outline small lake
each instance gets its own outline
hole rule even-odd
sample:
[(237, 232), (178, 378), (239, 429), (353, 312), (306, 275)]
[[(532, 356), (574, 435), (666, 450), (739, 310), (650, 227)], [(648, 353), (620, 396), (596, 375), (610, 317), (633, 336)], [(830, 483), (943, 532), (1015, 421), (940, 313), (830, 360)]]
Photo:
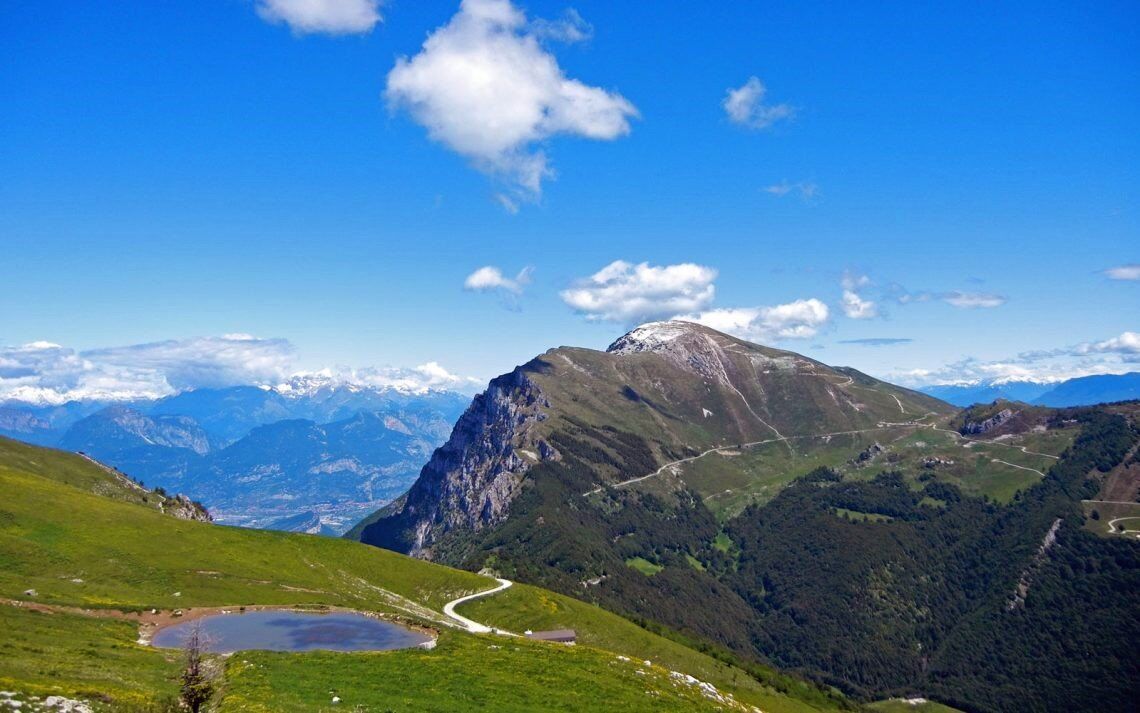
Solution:
[(213, 615), (160, 629), (153, 635), (152, 646), (164, 648), (180, 648), (196, 623), (200, 625), (206, 650), (215, 653), (230, 653), (243, 650), (264, 650), (290, 652), (327, 650), (347, 652), (389, 650), (415, 647), (431, 640), (431, 636), (388, 622), (382, 621), (356, 613), (322, 613), (281, 610), (263, 610), (250, 612)]

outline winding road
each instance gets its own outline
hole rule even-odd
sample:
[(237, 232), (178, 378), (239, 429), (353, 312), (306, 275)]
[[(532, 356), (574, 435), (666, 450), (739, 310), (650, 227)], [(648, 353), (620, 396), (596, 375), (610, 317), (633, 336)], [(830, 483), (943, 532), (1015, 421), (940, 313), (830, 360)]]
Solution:
[[(899, 423), (883, 422), (873, 428), (827, 433), (784, 436), (734, 445), (726, 445), (713, 447), (694, 455), (666, 463), (653, 472), (616, 483), (609, 487), (622, 488), (658, 476), (666, 470), (673, 467), (700, 459), (711, 453), (746, 448), (778, 442), (788, 443), (793, 440), (858, 434), (898, 427), (929, 428), (933, 430), (954, 435), (961, 441), (966, 441), (965, 448), (974, 443), (1005, 446), (1020, 450), (1027, 454), (1058, 460), (1058, 456), (1030, 451), (1025, 447), (994, 440), (968, 439), (956, 431), (940, 428), (934, 424), (921, 422), (936, 413), (929, 412), (913, 420)], [(1039, 470), (997, 459), (991, 459), (993, 462), (1036, 473), (1044, 477), (1045, 473)], [(599, 486), (581, 494), (586, 497), (602, 492), (605, 486)]]
[[(1140, 530), (1130, 529), (1121, 525), (1119, 530), (1117, 530), (1117, 523), (1123, 520), (1140, 520), (1140, 517), (1136, 516), (1126, 516), (1113, 519), (1108, 522), (1109, 532), (1113, 534), (1122, 534), (1120, 535), (1136, 534), (1140, 537)], [(1136, 526), (1140, 527), (1140, 522), (1138, 522)]]
[[(799, 439), (821, 438), (844, 435), (850, 435), (902, 426), (924, 426), (925, 424), (914, 422), (907, 423), (885, 423), (874, 428), (816, 434), (809, 434), (781, 437), (738, 444), (713, 447), (695, 455), (669, 462), (650, 473), (613, 484), (611, 487), (618, 488), (637, 483), (659, 475), (667, 469), (678, 465), (697, 460), (711, 453), (746, 448), (773, 443), (789, 441)], [(582, 494), (585, 497), (602, 492), (605, 486), (599, 486)]]
[(460, 604), (500, 592), (512, 586), (512, 581), (500, 578), (495, 578), (499, 585), (494, 588), (461, 597), (446, 603), (443, 608), (443, 613), (448, 617), (459, 623), (466, 630), (473, 633), (509, 633), (478, 623), (455, 612), (455, 607)]
[(993, 458), (990, 462), (999, 463), (1011, 467), (1032, 472), (1044, 477), (1045, 473), (1039, 470), (1015, 464), (999, 459)]

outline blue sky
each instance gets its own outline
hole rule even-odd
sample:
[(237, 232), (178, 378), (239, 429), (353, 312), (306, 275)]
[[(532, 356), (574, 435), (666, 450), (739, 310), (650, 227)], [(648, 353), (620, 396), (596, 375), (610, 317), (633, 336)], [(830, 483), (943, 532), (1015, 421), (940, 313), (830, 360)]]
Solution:
[[(554, 345), (604, 346), (638, 320), (684, 315), (817, 358), (912, 383), (1019, 374), (1046, 377), (1140, 368), (1140, 12), (1134, 3), (1015, 3), (967, 8), (917, 3), (655, 3), (561, 2), (308, 0), (220, 0), (158, 3), (0, 3), (0, 230), (5, 288), (0, 296), (0, 368), (36, 380), (26, 344), (50, 341), (81, 361), (93, 353), (154, 354), (133, 345), (176, 344), (168, 359), (209, 359), (223, 334), (256, 335), (256, 366), (244, 371), (238, 343), (222, 380), (338, 365), (411, 367), (435, 361), (452, 373), (486, 379)], [(505, 281), (486, 280), (464, 281), (486, 265), (500, 269)]]

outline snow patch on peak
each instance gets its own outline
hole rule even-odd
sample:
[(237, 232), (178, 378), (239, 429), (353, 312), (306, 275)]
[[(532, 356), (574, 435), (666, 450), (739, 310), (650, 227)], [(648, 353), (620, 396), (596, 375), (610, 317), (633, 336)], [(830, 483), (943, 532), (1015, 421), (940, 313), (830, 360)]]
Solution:
[(607, 348), (607, 352), (617, 354), (625, 354), (659, 350), (682, 336), (694, 333), (698, 327), (694, 323), (677, 320), (670, 320), (645, 323), (635, 328), (615, 341)]

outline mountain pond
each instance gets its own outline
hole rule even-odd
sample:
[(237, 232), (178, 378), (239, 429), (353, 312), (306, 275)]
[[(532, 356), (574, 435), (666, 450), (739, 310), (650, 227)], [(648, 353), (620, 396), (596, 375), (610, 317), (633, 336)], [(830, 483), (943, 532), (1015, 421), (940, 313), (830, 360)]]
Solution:
[(416, 647), (433, 640), (429, 635), (392, 623), (349, 612), (324, 613), (283, 610), (260, 610), (248, 612), (212, 615), (160, 629), (153, 636), (152, 645), (161, 648), (181, 648), (196, 624), (200, 627), (204, 650), (214, 653), (231, 653), (244, 650), (262, 650), (286, 652), (300, 652), (318, 650), (349, 652), (390, 650)]

